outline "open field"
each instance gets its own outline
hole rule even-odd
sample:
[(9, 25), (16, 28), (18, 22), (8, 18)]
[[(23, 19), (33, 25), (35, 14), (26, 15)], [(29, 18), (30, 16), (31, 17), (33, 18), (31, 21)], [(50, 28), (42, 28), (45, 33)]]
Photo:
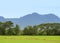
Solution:
[(0, 43), (60, 43), (60, 36), (0, 36)]

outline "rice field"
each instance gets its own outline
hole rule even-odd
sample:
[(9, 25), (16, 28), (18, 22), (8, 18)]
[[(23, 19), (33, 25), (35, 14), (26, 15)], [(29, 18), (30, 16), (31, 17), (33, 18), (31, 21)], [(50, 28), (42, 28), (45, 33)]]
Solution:
[(0, 36), (0, 43), (60, 43), (60, 36)]

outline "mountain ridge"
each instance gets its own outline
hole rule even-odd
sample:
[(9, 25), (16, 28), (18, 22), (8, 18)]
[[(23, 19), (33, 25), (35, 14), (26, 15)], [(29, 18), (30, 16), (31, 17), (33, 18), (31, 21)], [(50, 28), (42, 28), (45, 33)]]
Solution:
[(14, 25), (18, 24), (18, 25), (22, 27), (20, 28), (24, 28), (25, 26), (32, 25), (36, 25), (44, 23), (60, 23), (60, 18), (57, 16), (53, 14), (48, 14), (42, 15), (35, 12), (36, 13), (29, 14), (24, 16), (20, 18), (5, 18), (1, 16), (0, 17), (0, 21), (2, 22), (3, 20), (3, 22), (7, 21), (11, 21), (15, 24)]

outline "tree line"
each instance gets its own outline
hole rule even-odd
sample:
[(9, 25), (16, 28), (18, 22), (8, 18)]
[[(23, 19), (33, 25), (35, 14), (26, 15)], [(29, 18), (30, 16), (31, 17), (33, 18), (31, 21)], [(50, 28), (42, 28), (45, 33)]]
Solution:
[(26, 26), (22, 31), (18, 24), (17, 23), (15, 27), (11, 21), (7, 21), (5, 22), (0, 22), (0, 35), (60, 35), (60, 23), (49, 23), (37, 25), (31, 26)]

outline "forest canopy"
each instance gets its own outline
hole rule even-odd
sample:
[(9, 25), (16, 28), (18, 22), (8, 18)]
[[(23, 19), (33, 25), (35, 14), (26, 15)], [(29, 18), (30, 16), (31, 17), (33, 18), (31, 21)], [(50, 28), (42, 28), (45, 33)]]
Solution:
[(15, 27), (11, 21), (7, 21), (5, 22), (0, 22), (0, 35), (60, 35), (60, 23), (48, 23), (42, 24), (31, 26), (26, 26), (22, 31), (18, 24), (17, 23)]

